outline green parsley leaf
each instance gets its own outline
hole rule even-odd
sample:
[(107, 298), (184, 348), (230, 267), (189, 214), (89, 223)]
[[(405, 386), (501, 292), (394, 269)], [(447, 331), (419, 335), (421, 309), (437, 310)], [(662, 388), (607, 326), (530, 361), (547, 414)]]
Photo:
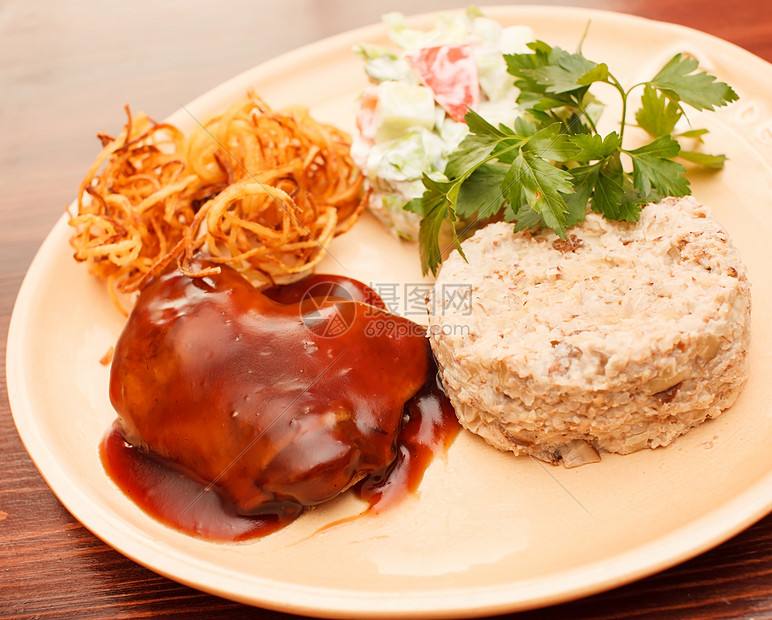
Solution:
[[(419, 228), (419, 250), (422, 266), (436, 274), (442, 259), (442, 251), (439, 244), (440, 232), (445, 221), (449, 221), (452, 227), (456, 220), (455, 204), (460, 184), (449, 182), (438, 182), (424, 174), (423, 181), (425, 190), (419, 206), (414, 200), (405, 207), (423, 215)], [(454, 244), (463, 257), (463, 251), (457, 237), (453, 238)]]
[[(694, 139), (702, 143), (702, 137), (709, 132), (705, 129), (693, 129), (673, 134), (678, 122), (684, 115), (680, 104), (669, 97), (664, 93), (659, 93), (651, 84), (647, 84), (644, 88), (641, 100), (641, 106), (635, 116), (638, 126), (645, 130), (648, 134), (656, 138), (671, 135), (679, 138)], [(681, 158), (705, 167), (715, 169), (722, 168), (727, 158), (722, 155), (714, 155), (698, 152), (681, 150), (677, 155)], [(672, 172), (678, 172), (676, 168), (672, 167)], [(688, 182), (686, 190), (688, 193)]]
[(515, 222), (515, 231), (528, 230), (537, 228), (544, 222), (541, 214), (525, 205), (516, 214), (510, 213), (506, 220), (510, 222)]
[(726, 83), (716, 81), (716, 77), (703, 72), (695, 72), (698, 66), (698, 61), (694, 58), (679, 53), (674, 56), (650, 82), (653, 87), (662, 92), (675, 101), (680, 101), (698, 110), (706, 109), (711, 111), (738, 99), (737, 93)]
[(505, 135), (502, 129), (496, 128), (475, 111), (470, 109), (466, 114), (464, 119), (471, 133), (481, 136), (503, 137)]
[(561, 132), (561, 125), (558, 123), (554, 123), (530, 135), (523, 143), (522, 148), (524, 152), (530, 153), (542, 160), (551, 160), (562, 162), (571, 160), (579, 154), (580, 149), (576, 144), (572, 143), (567, 134)]
[(595, 164), (573, 167), (569, 171), (572, 177), (573, 192), (563, 195), (565, 201), (568, 209), (566, 225), (569, 227), (582, 221), (585, 219), (587, 205), (595, 190), (599, 177), (601, 163), (593, 163)]
[[(472, 110), (465, 117), (470, 133), (450, 157), (444, 172), (447, 182), (424, 178), (425, 191), (421, 199), (409, 203), (405, 208), (422, 215), (419, 239), (423, 270), (436, 273), (443, 256), (438, 240), (446, 222), (450, 225), (452, 242), (461, 251), (458, 227), (463, 225), (461, 236), (482, 220), (498, 216), (514, 224), (516, 230), (545, 227), (564, 237), (570, 227), (584, 219), (588, 207), (610, 220), (637, 221), (643, 205), (667, 195), (682, 196), (691, 192), (685, 168), (677, 159), (712, 169), (721, 168), (727, 157), (682, 149), (680, 140), (702, 140), (707, 130), (693, 128), (677, 133), (676, 128), (685, 115), (685, 106), (700, 110), (713, 110), (738, 99), (734, 89), (699, 69), (696, 60), (678, 53), (650, 80), (625, 89), (605, 63), (596, 63), (579, 52), (572, 53), (538, 40), (529, 44), (530, 53), (503, 55), (507, 68), (520, 92), (516, 100), (523, 113), (511, 127), (494, 125)], [(622, 99), (622, 114), (617, 130), (601, 135), (596, 128), (603, 106), (590, 90), (595, 83), (612, 87)], [(626, 115), (631, 91), (643, 88), (634, 120), (652, 139), (636, 148), (625, 148)]]
[(672, 133), (677, 123), (683, 115), (680, 105), (664, 94), (659, 94), (653, 86), (647, 84), (644, 88), (641, 100), (641, 106), (635, 116), (638, 125), (654, 138)]
[(463, 219), (475, 217), (482, 220), (492, 216), (500, 210), (504, 199), (501, 189), (507, 171), (506, 167), (496, 163), (488, 163), (480, 166), (473, 172), (461, 186), (456, 207), (457, 216)]
[(568, 193), (573, 191), (570, 173), (553, 166), (548, 162), (527, 151), (521, 151), (505, 176), (502, 186), (503, 193), (513, 205), (526, 205), (541, 216), (545, 225), (553, 229), (560, 237), (565, 237), (568, 208), (560, 192)]
[(608, 82), (609, 76), (608, 66), (604, 63), (596, 65), (577, 79), (577, 84), (584, 86), (589, 86), (594, 83), (599, 82)]
[(704, 167), (715, 169), (722, 169), (727, 158), (724, 154), (715, 155), (699, 152), (681, 150), (679, 154), (680, 158)]
[[(544, 93), (558, 94), (576, 91), (587, 86), (583, 84), (578, 81), (589, 72), (596, 68), (596, 64), (579, 54), (572, 54), (558, 47), (550, 47), (547, 56), (547, 62), (536, 68), (522, 68), (519, 73), (524, 77), (533, 79), (542, 89)], [(545, 46), (545, 51), (550, 46)]]
[(588, 163), (594, 160), (602, 160), (612, 155), (620, 149), (622, 143), (619, 135), (615, 132), (611, 132), (604, 138), (597, 134), (578, 134), (571, 137), (571, 141), (580, 149), (574, 160), (580, 163)]
[(421, 261), (435, 276), (442, 261), (442, 253), (439, 244), (440, 231), (441, 231), (445, 218), (440, 210), (430, 212), (422, 218), (419, 228), (419, 252)]
[(645, 201), (634, 189), (630, 180), (623, 170), (619, 151), (602, 163), (599, 168), (598, 178), (592, 200), (592, 209), (610, 220), (637, 221), (641, 206)]
[(701, 142), (704, 135), (708, 133), (708, 129), (693, 129), (678, 133), (676, 137), (689, 138), (695, 139)]
[(450, 157), (446, 166), (445, 174), (449, 179), (463, 178), (467, 172), (474, 169), (491, 158), (491, 154), (498, 143), (485, 136), (479, 136), (474, 134), (470, 134), (465, 137), (457, 148)]
[(671, 160), (680, 154), (680, 144), (669, 136), (661, 136), (650, 143), (631, 151), (624, 151), (632, 158), (634, 186), (642, 195), (648, 197), (652, 195), (652, 188), (662, 196), (683, 196), (689, 194), (689, 182), (684, 175), (686, 171), (682, 165)]

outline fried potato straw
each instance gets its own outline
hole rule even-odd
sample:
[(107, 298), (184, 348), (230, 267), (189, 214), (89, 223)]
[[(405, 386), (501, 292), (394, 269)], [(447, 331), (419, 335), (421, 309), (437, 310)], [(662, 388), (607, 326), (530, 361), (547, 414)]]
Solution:
[[(76, 230), (71, 238), (75, 259), (88, 264), (90, 272), (106, 280), (114, 302), (126, 314), (122, 297), (137, 291), (176, 258), (182, 272), (195, 278), (219, 270), (218, 263), (229, 263), (256, 285), (287, 283), (307, 275), (323, 257), (332, 238), (350, 229), (364, 209), (363, 177), (350, 156), (350, 136), (331, 126), (316, 121), (302, 108), (293, 108), (276, 113), (251, 92), (222, 113), (195, 128), (188, 137), (175, 127), (126, 110), (129, 121), (116, 139), (100, 134), (103, 148), (80, 185), (76, 214), (71, 214), (70, 225)], [(193, 268), (193, 259), (205, 257), (212, 267)]]
[(69, 221), (76, 231), (71, 238), (75, 259), (87, 263), (90, 271), (99, 277), (107, 279), (110, 292), (120, 308), (119, 293), (129, 293), (138, 289), (145, 277), (154, 272), (164, 257), (174, 250), (185, 235), (195, 215), (193, 203), (186, 193), (199, 185), (198, 177), (189, 173), (185, 160), (186, 139), (178, 129), (170, 125), (156, 123), (142, 113), (132, 116), (127, 107), (128, 123), (116, 139), (100, 133), (103, 147), (80, 186), (77, 200), (78, 212)]

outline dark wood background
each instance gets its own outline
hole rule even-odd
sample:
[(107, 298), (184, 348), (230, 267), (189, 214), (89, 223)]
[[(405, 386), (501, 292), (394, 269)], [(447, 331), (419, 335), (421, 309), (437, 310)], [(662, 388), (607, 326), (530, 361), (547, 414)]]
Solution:
[[(392, 10), (414, 13), (464, 7), (468, 3), (449, 0), (402, 0), (385, 3), (362, 0), (221, 0), (217, 2), (170, 0), (107, 2), (95, 0), (0, 0), (0, 338), (3, 364), (9, 318), (21, 280), (40, 243), (76, 193), (79, 182), (98, 151), (97, 132), (120, 126), (125, 102), (159, 119), (226, 79), (282, 52), (336, 33), (378, 21), (382, 13)], [(0, 404), (0, 618), (196, 616), (290, 618), (282, 614), (252, 609), (190, 589), (145, 570), (103, 544), (68, 514), (42, 480), (19, 439), (9, 409), (3, 371)], [(520, 614), (517, 618), (772, 618), (772, 519), (771, 515), (723, 545), (677, 567), (622, 588), (557, 607)], [(765, 0), (730, 2), (723, 0), (584, 0), (573, 5), (614, 10), (686, 25), (723, 37), (772, 62), (772, 5)], [(479, 2), (484, 5), (513, 3)]]

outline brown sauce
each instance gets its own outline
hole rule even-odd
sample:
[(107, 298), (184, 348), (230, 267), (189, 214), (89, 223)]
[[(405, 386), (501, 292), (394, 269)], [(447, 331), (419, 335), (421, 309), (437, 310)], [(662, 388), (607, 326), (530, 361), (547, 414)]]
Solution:
[(241, 541), (269, 534), (281, 528), (293, 520), (290, 515), (267, 515), (259, 516), (239, 515), (225, 505), (218, 493), (176, 469), (173, 465), (151, 456), (125, 441), (120, 426), (116, 423), (105, 436), (100, 445), (101, 460), (109, 476), (126, 495), (147, 513), (162, 522), (185, 533), (216, 541)]
[(115, 348), (109, 394), (119, 417), (99, 448), (106, 471), (119, 487), (148, 514), (181, 531), (213, 540), (234, 541), (266, 535), (290, 523), (308, 507), (318, 505), (351, 488), (376, 512), (416, 489), (433, 455), (446, 449), (459, 430), (455, 416), (437, 380), (436, 367), (423, 330), (406, 319), (388, 313), (375, 292), (359, 282), (338, 276), (312, 276), (298, 283), (258, 292), (235, 272), (225, 267), (220, 275), (194, 280), (170, 271), (149, 284), (140, 297)]
[(357, 495), (369, 503), (371, 511), (376, 512), (389, 507), (400, 500), (405, 494), (416, 492), (424, 472), (435, 456), (444, 453), (453, 441), (460, 427), (454, 412), (439, 382), (436, 365), (432, 364), (432, 371), (418, 393), (406, 403), (404, 422), (399, 434), (397, 456), (388, 469), (365, 478), (356, 488)]

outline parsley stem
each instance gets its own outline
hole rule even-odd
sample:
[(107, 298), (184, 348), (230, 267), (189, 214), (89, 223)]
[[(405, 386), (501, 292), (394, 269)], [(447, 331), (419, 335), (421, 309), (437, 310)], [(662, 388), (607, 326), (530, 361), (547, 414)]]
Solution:
[(622, 102), (622, 108), (620, 125), (619, 138), (621, 144), (624, 137), (626, 122), (627, 105), (628, 95), (630, 91), (626, 91), (622, 85), (614, 75), (609, 74), (610, 81), (609, 83), (615, 87), (621, 96)]
[(587, 111), (586, 107), (577, 104), (577, 109), (580, 115), (585, 118), (585, 119), (589, 124), (593, 132), (593, 133), (597, 134), (598, 132), (596, 125), (591, 116)]

